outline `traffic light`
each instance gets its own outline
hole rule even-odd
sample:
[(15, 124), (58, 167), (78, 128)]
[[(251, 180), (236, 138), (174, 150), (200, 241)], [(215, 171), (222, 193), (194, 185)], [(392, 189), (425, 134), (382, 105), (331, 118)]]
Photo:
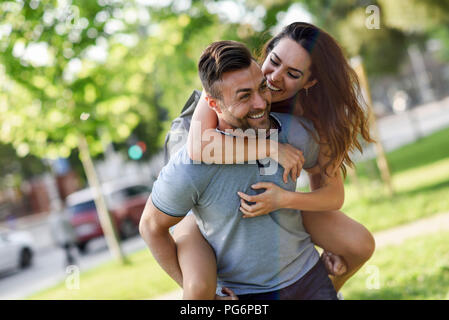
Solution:
[(137, 160), (141, 159), (143, 155), (147, 148), (146, 149), (146, 144), (142, 141), (138, 141), (137, 143), (132, 145), (128, 150), (128, 154), (131, 159), (133, 160)]

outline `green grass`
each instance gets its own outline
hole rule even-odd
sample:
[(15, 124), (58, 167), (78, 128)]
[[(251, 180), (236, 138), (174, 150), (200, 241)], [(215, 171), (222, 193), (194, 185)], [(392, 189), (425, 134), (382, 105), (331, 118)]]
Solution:
[(377, 250), (371, 259), (342, 289), (345, 300), (357, 299), (361, 300), (370, 299), (380, 299), (384, 300), (397, 299), (449, 299), (449, 232), (440, 232), (435, 234), (410, 239), (399, 246), (390, 246)]
[(438, 213), (449, 211), (449, 148), (449, 129), (445, 129), (420, 140), (413, 144), (405, 146), (392, 152), (387, 155), (392, 170), (393, 184), (396, 194), (391, 198), (387, 196), (386, 191), (380, 180), (374, 161), (357, 164), (357, 174), (360, 183), (356, 185), (349, 177), (345, 189), (345, 202), (342, 211), (361, 223), (373, 232), (393, 227)]
[(164, 272), (151, 255), (148, 249), (144, 249), (129, 256), (130, 264), (123, 266), (116, 262), (109, 262), (86, 272), (81, 273), (79, 283), (79, 290), (75, 289), (70, 290), (72, 282), (68, 279), (69, 286), (67, 286), (65, 281), (58, 285), (33, 295), (27, 299), (50, 300), (56, 299), (65, 300), (77, 299), (81, 300), (90, 299), (100, 300), (107, 299), (115, 300), (121, 299), (125, 300), (148, 299), (179, 288), (175, 282)]
[[(424, 137), (417, 141), (392, 151), (387, 154), (387, 158), (389, 163), (392, 174), (400, 173), (400, 172), (419, 167), (425, 166), (446, 158), (449, 158), (449, 128), (445, 128), (428, 136)], [(377, 170), (372, 168), (375, 167), (374, 160), (357, 164), (358, 170), (358, 174), (366, 178), (370, 178), (370, 171)]]
[(366, 226), (370, 231), (374, 232), (385, 229), (390, 228), (438, 213), (449, 211), (449, 159), (445, 159), (429, 165), (412, 169), (396, 174), (393, 178), (396, 194), (391, 198), (387, 196), (383, 187), (379, 182), (367, 183), (362, 183), (361, 188), (357, 188), (352, 184), (346, 185), (346, 199), (342, 211)]

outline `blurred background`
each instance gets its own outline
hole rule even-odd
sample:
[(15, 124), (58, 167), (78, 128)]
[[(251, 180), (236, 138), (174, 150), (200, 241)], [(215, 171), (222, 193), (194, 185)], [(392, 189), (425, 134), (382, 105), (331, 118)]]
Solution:
[[(343, 289), (345, 299), (449, 299), (449, 220), (449, 0), (299, 0), (231, 0), (219, 1), (171, 0), (16, 0), (0, 2), (0, 299), (149, 299), (180, 296), (176, 284), (161, 270), (138, 235), (136, 227), (153, 182), (163, 164), (162, 146), (170, 123), (178, 114), (193, 90), (201, 88), (195, 65), (202, 51), (211, 41), (227, 39), (242, 41), (257, 55), (265, 42), (285, 25), (295, 21), (309, 22), (318, 25), (337, 39), (356, 69), (363, 70), (367, 80), (368, 105), (373, 116), (372, 129), (379, 143), (365, 146), (364, 154), (353, 154), (358, 166), (346, 178), (346, 200), (342, 211), (366, 226), (377, 238), (377, 250), (373, 257)], [(101, 200), (89, 186), (101, 188)], [(111, 219), (105, 220), (101, 208), (109, 212)]]

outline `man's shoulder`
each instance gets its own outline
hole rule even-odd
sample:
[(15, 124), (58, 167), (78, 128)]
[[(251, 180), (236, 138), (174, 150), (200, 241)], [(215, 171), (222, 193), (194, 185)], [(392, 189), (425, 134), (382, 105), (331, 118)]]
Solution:
[(180, 179), (186, 178), (193, 182), (198, 180), (207, 179), (209, 175), (214, 174), (217, 169), (217, 165), (210, 165), (198, 162), (195, 162), (189, 157), (186, 146), (184, 146), (172, 155), (169, 161), (163, 168), (161, 172), (163, 174), (171, 174), (176, 177)]

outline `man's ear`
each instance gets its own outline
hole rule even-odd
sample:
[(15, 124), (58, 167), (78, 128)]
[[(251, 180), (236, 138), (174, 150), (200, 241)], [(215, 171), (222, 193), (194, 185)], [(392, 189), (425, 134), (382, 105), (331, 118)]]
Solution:
[(315, 79), (308, 81), (304, 86), (303, 88), (305, 89), (309, 89), (315, 85), (318, 81)]
[(221, 113), (221, 109), (218, 105), (218, 102), (216, 98), (214, 98), (208, 94), (207, 94), (205, 98), (207, 102), (209, 107), (218, 113)]

